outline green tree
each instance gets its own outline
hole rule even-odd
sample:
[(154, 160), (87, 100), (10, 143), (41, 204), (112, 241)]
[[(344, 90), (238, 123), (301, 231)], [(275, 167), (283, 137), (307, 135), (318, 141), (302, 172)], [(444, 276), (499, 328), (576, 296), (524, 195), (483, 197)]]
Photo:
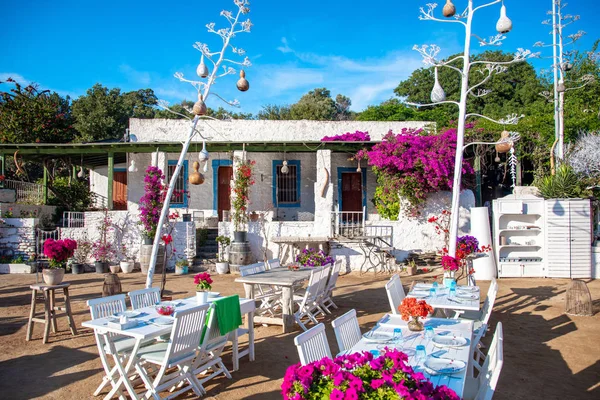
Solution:
[(280, 105), (282, 106), (268, 104), (263, 106), (261, 110), (258, 113), (257, 118), (260, 120), (291, 120), (290, 106), (286, 105)]
[(328, 121), (335, 120), (337, 113), (336, 102), (331, 98), (331, 94), (329, 90), (325, 88), (316, 88), (301, 97), (299, 101), (291, 106), (290, 109), (291, 118), (295, 120), (323, 120)]
[(153, 118), (156, 112), (154, 106), (158, 103), (152, 89), (142, 89), (130, 92), (122, 93), (119, 88), (108, 89), (100, 84), (95, 84), (86, 94), (73, 101), (73, 114), (76, 120), (75, 127), (79, 132), (81, 141), (94, 141), (108, 139), (116, 139), (122, 137), (128, 125), (129, 118)]
[(6, 91), (0, 91), (0, 143), (63, 143), (71, 141), (75, 136), (76, 132), (73, 128), (74, 121), (72, 116), (69, 97), (64, 98), (56, 93), (46, 90), (40, 91), (37, 85), (33, 84), (24, 87), (10, 78), (4, 82), (0, 81), (0, 85), (14, 86)]

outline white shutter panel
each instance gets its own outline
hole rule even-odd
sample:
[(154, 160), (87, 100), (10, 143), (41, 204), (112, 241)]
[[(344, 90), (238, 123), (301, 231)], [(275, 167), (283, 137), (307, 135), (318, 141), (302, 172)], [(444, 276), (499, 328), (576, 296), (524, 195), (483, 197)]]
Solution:
[(569, 202), (560, 200), (550, 199), (545, 201), (546, 207), (546, 254), (547, 276), (555, 278), (570, 278), (570, 265), (571, 261), (569, 247), (570, 249), (569, 208)]

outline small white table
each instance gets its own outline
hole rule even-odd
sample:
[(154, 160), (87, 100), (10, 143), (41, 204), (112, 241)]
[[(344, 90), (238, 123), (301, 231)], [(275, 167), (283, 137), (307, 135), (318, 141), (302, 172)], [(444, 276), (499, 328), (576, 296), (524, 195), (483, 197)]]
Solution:
[[(437, 294), (433, 296), (429, 295), (423, 299), (431, 306), (435, 309), (447, 310), (451, 310), (455, 311), (455, 318), (466, 311), (480, 311), (480, 290), (478, 286), (476, 291), (468, 292), (476, 295), (476, 299), (463, 299), (456, 296), (452, 297), (449, 297), (449, 288), (442, 286), (438, 286)], [(409, 297), (414, 297), (414, 292), (429, 292), (431, 285), (417, 285), (406, 295)], [(457, 294), (460, 287), (462, 286), (457, 286)], [(467, 286), (472, 288), (474, 286)]]
[[(153, 306), (136, 310), (143, 314), (135, 319), (144, 323), (136, 327), (124, 330), (113, 328), (108, 326), (108, 317), (93, 320), (82, 323), (82, 326), (93, 329), (98, 332), (98, 337), (105, 343), (99, 343), (98, 349), (104, 349), (105, 344), (110, 351), (120, 376), (117, 382), (111, 378), (112, 389), (105, 397), (105, 399), (110, 399), (117, 393), (121, 394), (121, 386), (125, 386), (126, 390), (133, 399), (139, 398), (135, 391), (131, 382), (127, 377), (142, 343), (147, 342), (154, 338), (170, 333), (173, 325), (161, 326), (150, 324), (150, 320), (160, 316)], [(246, 315), (246, 320), (249, 338), (249, 357), (252, 362), (254, 359), (254, 320), (255, 302), (251, 299), (240, 298), (240, 307), (242, 315)], [(135, 344), (129, 355), (128, 359), (122, 358), (118, 355), (115, 346), (114, 341), (110, 339), (108, 333), (113, 333), (135, 339)], [(178, 301), (182, 303), (176, 307), (176, 310), (184, 310), (198, 305), (196, 297), (174, 300), (174, 303)], [(209, 298), (209, 302), (219, 298), (218, 296), (213, 298)]]
[[(463, 347), (449, 348), (436, 347), (430, 339), (426, 338), (424, 332), (412, 332), (408, 330), (407, 321), (402, 320), (400, 315), (392, 315), (388, 314), (383, 317), (374, 329), (393, 332), (393, 328), (400, 328), (403, 336), (402, 345), (398, 350), (406, 352), (409, 357), (408, 362), (416, 372), (421, 372), (436, 386), (445, 385), (457, 393), (462, 399), (471, 353), (471, 347), (473, 332), (473, 322), (469, 320), (461, 320), (438, 318), (427, 318), (423, 320), (425, 327), (432, 326), (436, 334), (450, 333), (457, 336), (461, 336), (469, 340), (469, 344)], [(423, 367), (423, 361), (418, 362), (415, 357), (416, 345), (425, 345), (427, 357), (431, 356), (447, 358), (463, 361), (467, 366), (463, 371), (450, 375), (430, 375)], [(363, 337), (349, 352), (358, 352), (374, 350), (383, 345), (367, 341)], [(385, 345), (391, 348), (395, 345), (391, 343)]]

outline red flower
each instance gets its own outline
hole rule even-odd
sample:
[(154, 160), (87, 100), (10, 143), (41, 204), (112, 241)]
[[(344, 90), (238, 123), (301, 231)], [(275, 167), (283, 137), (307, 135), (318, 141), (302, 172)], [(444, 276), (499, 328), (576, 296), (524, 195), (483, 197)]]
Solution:
[(418, 300), (412, 297), (406, 297), (398, 308), (401, 314), (402, 320), (408, 321), (412, 317), (420, 317), (424, 318), (433, 312), (433, 308), (429, 305), (423, 300)]
[(162, 239), (165, 244), (168, 245), (171, 243), (172, 243), (173, 239), (171, 235), (170, 234), (168, 235), (163, 235), (161, 239)]

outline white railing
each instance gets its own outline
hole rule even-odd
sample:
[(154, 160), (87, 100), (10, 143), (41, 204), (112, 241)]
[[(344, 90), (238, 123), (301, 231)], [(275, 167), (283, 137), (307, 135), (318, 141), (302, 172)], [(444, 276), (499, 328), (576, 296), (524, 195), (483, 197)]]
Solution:
[(333, 229), (335, 238), (340, 236), (348, 238), (361, 237), (365, 235), (365, 209), (363, 206), (363, 211), (335, 211), (332, 213), (333, 217)]
[(96, 209), (101, 210), (106, 209), (108, 206), (107, 196), (103, 196), (93, 192), (91, 195), (92, 195), (92, 207)]
[(51, 238), (58, 241), (61, 237), (61, 233), (59, 228), (49, 231), (38, 229), (36, 231), (36, 247), (37, 259), (42, 261), (47, 260), (47, 257), (44, 255), (43, 246), (46, 239)]
[(369, 225), (365, 227), (365, 237), (371, 238), (374, 245), (380, 248), (388, 248), (393, 247), (393, 226), (383, 226)]
[(15, 190), (16, 194), (16, 203), (37, 204), (43, 204), (43, 185), (38, 184), (34, 183), (11, 180), (4, 180), (4, 188), (11, 189)]
[(63, 227), (74, 228), (80, 228), (85, 227), (85, 212), (72, 212), (68, 211), (63, 213)]

